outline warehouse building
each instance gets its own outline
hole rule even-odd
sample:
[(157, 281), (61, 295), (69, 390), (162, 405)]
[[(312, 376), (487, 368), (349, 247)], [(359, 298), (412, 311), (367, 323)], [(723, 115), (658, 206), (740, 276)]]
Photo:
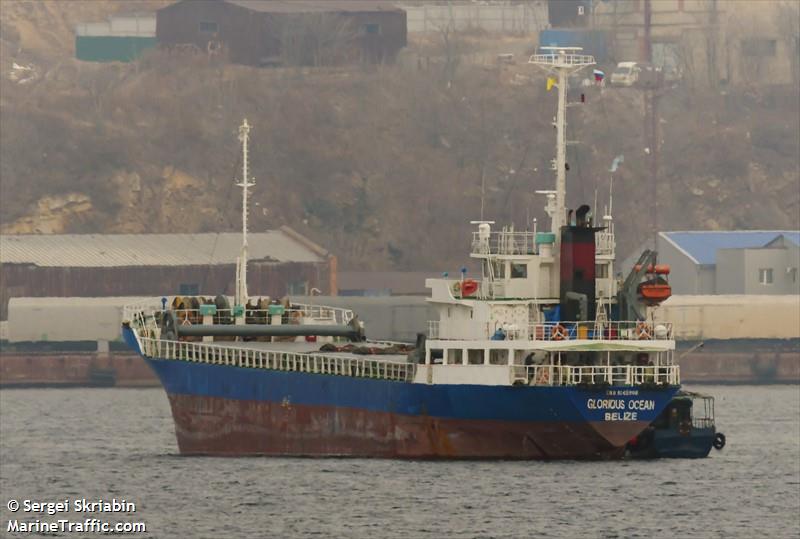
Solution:
[(156, 17), (152, 14), (115, 15), (102, 22), (86, 22), (78, 24), (75, 29), (75, 55), (78, 60), (96, 62), (129, 62), (137, 59), (143, 52), (156, 46)]
[(231, 62), (249, 65), (325, 65), (362, 61), (378, 63), (392, 61), (407, 42), (406, 12), (387, 2), (375, 0), (182, 0), (157, 11), (156, 35), (159, 45), (168, 49), (190, 47), (202, 52), (225, 54)]
[[(800, 231), (783, 230), (763, 231), (682, 231), (660, 232), (657, 237), (656, 249), (661, 262), (671, 266), (670, 282), (674, 295), (752, 294), (767, 295), (800, 294), (800, 277), (797, 270), (800, 265)], [(653, 248), (651, 243), (639, 249), (622, 264), (623, 271), (629, 271), (641, 251), (645, 248)]]
[[(237, 260), (241, 247), (241, 235), (237, 233), (198, 234), (40, 235), (0, 235), (0, 320), (7, 320), (9, 297), (87, 297), (233, 294)], [(336, 294), (336, 257), (286, 226), (278, 230), (248, 234), (248, 287), (251, 295), (278, 297), (316, 293)]]

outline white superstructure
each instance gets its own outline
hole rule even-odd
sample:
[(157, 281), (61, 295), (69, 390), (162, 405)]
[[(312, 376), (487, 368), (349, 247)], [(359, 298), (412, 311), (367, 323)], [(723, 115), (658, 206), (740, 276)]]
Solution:
[[(612, 320), (612, 308), (616, 303), (617, 283), (614, 277), (615, 242), (610, 199), (599, 226), (595, 226), (587, 205), (577, 210), (573, 219), (566, 202), (566, 99), (569, 74), (594, 64), (594, 57), (580, 54), (580, 48), (547, 48), (545, 53), (532, 55), (529, 63), (544, 69), (558, 89), (558, 105), (554, 125), (556, 129), (555, 190), (538, 192), (546, 197), (545, 211), (550, 219), (549, 230), (516, 230), (512, 224), (493, 231), (493, 221), (476, 221), (470, 256), (480, 262), (481, 274), (477, 279), (447, 277), (425, 280), (431, 291), (430, 302), (438, 308), (439, 319), (430, 323), (423, 368), (417, 370), (417, 381), (431, 383), (513, 384), (554, 384), (576, 369), (584, 369), (610, 383), (616, 369), (627, 372), (634, 368), (652, 369), (660, 382), (679, 383), (677, 367), (673, 365), (674, 342), (671, 323), (648, 320)], [(563, 267), (572, 268), (573, 261), (562, 261), (562, 245), (564, 232), (571, 236), (593, 238), (594, 297), (565, 288), (570, 283), (561, 283)], [(574, 301), (583, 318), (563, 319), (565, 302)]]

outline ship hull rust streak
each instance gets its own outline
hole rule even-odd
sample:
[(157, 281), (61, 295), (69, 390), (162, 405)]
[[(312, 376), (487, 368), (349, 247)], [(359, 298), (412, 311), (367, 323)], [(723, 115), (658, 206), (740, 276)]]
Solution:
[(239, 455), (338, 456), (394, 458), (497, 459), (564, 459), (621, 457), (626, 442), (643, 430), (675, 393), (675, 388), (641, 390), (620, 400), (630, 407), (633, 400), (652, 399), (655, 409), (638, 412), (637, 421), (603, 421), (603, 411), (588, 409), (588, 400), (604, 398), (610, 388), (479, 386), (469, 385), (432, 385), (306, 373), (264, 370), (147, 358), (164, 385), (171, 406), (180, 454), (189, 455)]
[(612, 459), (621, 457), (625, 447), (613, 446), (607, 437), (629, 438), (647, 427), (646, 421), (608, 424), (601, 422), (525, 422), (486, 420), (467, 420), (403, 415), (337, 407), (301, 406), (273, 402), (239, 401), (184, 395), (169, 395), (180, 453), (186, 455), (243, 456), (247, 455), (432, 459)]

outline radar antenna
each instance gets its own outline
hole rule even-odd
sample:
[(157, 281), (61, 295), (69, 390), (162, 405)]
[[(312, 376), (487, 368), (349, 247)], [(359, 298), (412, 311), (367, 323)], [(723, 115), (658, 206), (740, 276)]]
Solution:
[(566, 191), (566, 100), (569, 75), (585, 67), (596, 64), (593, 56), (580, 54), (582, 47), (539, 47), (545, 52), (541, 54), (535, 54), (530, 57), (529, 63), (540, 67), (557, 77), (555, 85), (558, 89), (558, 102), (557, 115), (554, 124), (556, 128), (557, 148), (555, 164), (556, 176), (555, 202), (554, 213), (552, 219), (553, 232), (560, 244), (560, 228), (566, 224), (566, 205), (565, 201)]

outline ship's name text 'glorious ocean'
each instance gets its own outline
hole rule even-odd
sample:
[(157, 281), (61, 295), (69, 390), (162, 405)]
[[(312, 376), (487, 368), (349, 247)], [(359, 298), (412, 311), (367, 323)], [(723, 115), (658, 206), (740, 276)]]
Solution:
[[(593, 399), (591, 398), (587, 400), (587, 409), (592, 410), (615, 410), (618, 412), (604, 412), (604, 421), (638, 421), (638, 410), (645, 411), (655, 409), (655, 401), (639, 399), (627, 401), (627, 407), (625, 399)], [(626, 407), (630, 411), (625, 411)]]

